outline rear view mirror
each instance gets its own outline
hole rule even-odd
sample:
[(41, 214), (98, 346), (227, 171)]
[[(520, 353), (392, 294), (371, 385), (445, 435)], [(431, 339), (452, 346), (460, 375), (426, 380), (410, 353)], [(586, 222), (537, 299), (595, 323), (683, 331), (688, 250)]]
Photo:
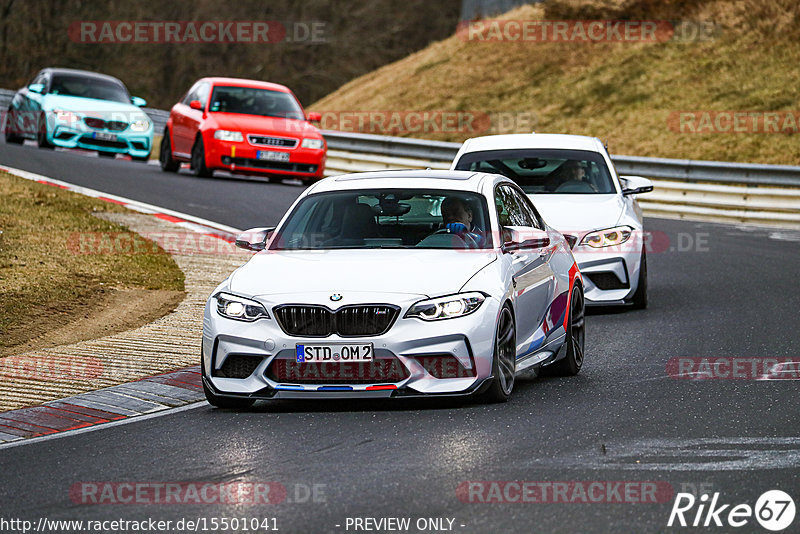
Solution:
[(525, 169), (529, 170), (533, 170), (543, 168), (548, 165), (548, 161), (546, 160), (534, 157), (535, 158), (527, 158), (523, 159), (518, 162), (519, 167)]
[(197, 110), (202, 110), (203, 107), (201, 102), (198, 100), (191, 100), (189, 104), (190, 108)]
[(42, 94), (44, 90), (44, 84), (39, 83), (35, 83), (27, 86), (28, 90), (35, 93)]
[(624, 196), (646, 193), (654, 190), (653, 183), (649, 179), (639, 176), (619, 176), (623, 186), (623, 190), (622, 192)]
[(132, 96), (131, 99), (132, 104), (138, 107), (142, 107), (146, 106), (147, 102), (146, 100), (140, 97), (136, 96)]
[(524, 249), (534, 249), (547, 247), (550, 243), (550, 239), (546, 231), (534, 228), (524, 227), (507, 226), (503, 228), (503, 250), (506, 252)]
[(238, 235), (235, 241), (236, 246), (243, 249), (257, 252), (265, 249), (268, 240), (275, 228), (273, 227), (262, 227), (260, 228), (253, 228)]
[(307, 116), (308, 121), (311, 122), (320, 122), (322, 118), (321, 114), (317, 112), (309, 112)]

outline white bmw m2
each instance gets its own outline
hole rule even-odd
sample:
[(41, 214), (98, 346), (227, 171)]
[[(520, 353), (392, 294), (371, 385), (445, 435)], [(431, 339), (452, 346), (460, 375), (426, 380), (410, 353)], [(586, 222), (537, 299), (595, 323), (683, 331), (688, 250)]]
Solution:
[(584, 361), (584, 283), (568, 244), (562, 234), (548, 226), (519, 186), (499, 174), (449, 171), (386, 171), (329, 177), (305, 190), (275, 228), (256, 228), (240, 235), (236, 245), (258, 253), (217, 287), (206, 303), (203, 326), (202, 361), (203, 384), (209, 403), (218, 407), (247, 407), (259, 399), (310, 399), (472, 395), (498, 403), (509, 399), (518, 373), (541, 370), (560, 375), (576, 375)]

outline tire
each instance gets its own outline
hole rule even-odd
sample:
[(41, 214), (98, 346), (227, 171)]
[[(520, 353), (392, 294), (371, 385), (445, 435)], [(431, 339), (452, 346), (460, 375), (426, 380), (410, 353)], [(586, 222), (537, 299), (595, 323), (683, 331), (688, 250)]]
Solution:
[(584, 359), (585, 333), (585, 305), (583, 292), (580, 286), (576, 284), (573, 289), (570, 301), (568, 328), (566, 335), (567, 348), (565, 357), (549, 366), (542, 368), (542, 374), (548, 376), (573, 376), (578, 374), (582, 367)]
[(146, 155), (148, 156), (143, 156), (139, 157), (135, 156), (131, 156), (132, 161), (139, 162), (147, 163), (150, 159), (150, 155)]
[(114, 159), (116, 158), (116, 153), (112, 152), (100, 151), (98, 151), (98, 156), (103, 158)]
[(191, 167), (193, 174), (197, 177), (212, 177), (212, 172), (206, 165), (203, 138), (199, 135), (192, 149), (191, 158)]
[(501, 310), (496, 327), (495, 342), (492, 366), (492, 373), (494, 377), (487, 391), (482, 394), (482, 401), (488, 403), (499, 403), (508, 401), (512, 393), (515, 380), (516, 366), (516, 334), (513, 314), (509, 306), (505, 305)]
[(222, 397), (218, 396), (211, 391), (206, 384), (205, 380), (203, 380), (203, 387), (206, 398), (209, 404), (217, 408), (228, 409), (245, 409), (250, 407), (255, 403), (254, 399)]
[(46, 117), (43, 113), (39, 119), (37, 125), (37, 144), (39, 148), (48, 149), (54, 149), (54, 145), (49, 142), (47, 138), (47, 130)]
[(24, 138), (15, 134), (12, 130), (11, 123), (12, 125), (12, 110), (13, 109), (9, 108), (6, 114), (6, 118), (4, 128), (5, 141), (9, 144), (21, 144), (24, 142)]
[(167, 172), (177, 172), (180, 166), (180, 163), (172, 158), (171, 145), (170, 138), (168, 130), (165, 130), (162, 140), (159, 153), (159, 161), (162, 171)]
[(642, 256), (637, 289), (632, 298), (631, 299), (633, 309), (646, 309), (648, 304), (647, 270), (646, 251), (643, 247)]

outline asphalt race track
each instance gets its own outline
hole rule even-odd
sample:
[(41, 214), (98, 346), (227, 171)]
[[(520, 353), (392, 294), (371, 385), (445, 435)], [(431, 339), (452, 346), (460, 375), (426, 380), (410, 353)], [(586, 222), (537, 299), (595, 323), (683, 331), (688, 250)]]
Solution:
[[(5, 517), (63, 519), (273, 518), (282, 532), (355, 532), (349, 517), (409, 517), (413, 528), (419, 518), (447, 518), (456, 532), (694, 532), (702, 529), (666, 527), (676, 492), (719, 492), (720, 504), (753, 504), (766, 490), (781, 489), (797, 498), (800, 479), (800, 428), (797, 380), (679, 380), (668, 377), (667, 362), (674, 357), (798, 357), (800, 231), (742, 228), (717, 224), (649, 219), (661, 248), (649, 254), (650, 308), (643, 311), (594, 311), (587, 319), (586, 363), (579, 377), (520, 380), (509, 404), (489, 406), (451, 400), (261, 403), (241, 414), (205, 406), (99, 430), (0, 450), (0, 487)], [(157, 166), (0, 144), (0, 163), (242, 228), (274, 224), (303, 187), (238, 179), (205, 179), (162, 173)], [(283, 503), (254, 505), (190, 504), (75, 504), (69, 490), (82, 482), (231, 482), (279, 482), (288, 491)], [(672, 492), (654, 502), (484, 503), (460, 490), (468, 481), (575, 481), (660, 482)], [(736, 532), (766, 532), (752, 519)], [(732, 532), (728, 525), (711, 531)], [(697, 506), (686, 517), (693, 521)]]

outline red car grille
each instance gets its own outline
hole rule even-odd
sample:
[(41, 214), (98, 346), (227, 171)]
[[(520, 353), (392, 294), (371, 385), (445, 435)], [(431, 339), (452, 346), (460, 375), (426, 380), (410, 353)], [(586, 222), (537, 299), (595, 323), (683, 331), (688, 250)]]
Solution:
[(248, 137), (249, 142), (254, 145), (288, 148), (293, 148), (297, 146), (299, 140), (295, 139), (268, 136), (252, 135), (251, 133)]

